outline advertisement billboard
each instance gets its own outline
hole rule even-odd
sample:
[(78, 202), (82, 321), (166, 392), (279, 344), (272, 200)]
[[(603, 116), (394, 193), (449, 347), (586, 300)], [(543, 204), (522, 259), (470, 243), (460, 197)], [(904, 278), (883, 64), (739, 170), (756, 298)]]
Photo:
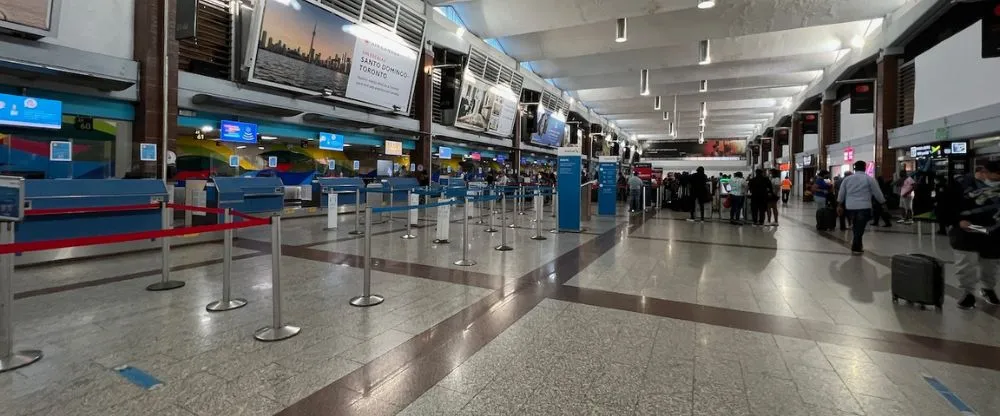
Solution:
[(256, 124), (222, 120), (220, 123), (220, 141), (244, 144), (253, 144), (257, 143), (257, 126)]
[(54, 31), (53, 23), (55, 19), (54, 13), (58, 10), (58, 0), (0, 0), (0, 28), (37, 36), (51, 36)]
[(58, 101), (29, 97), (5, 94), (0, 94), (0, 125), (54, 129), (62, 129), (62, 102)]
[(648, 149), (645, 150), (643, 156), (650, 158), (669, 158), (692, 157), (741, 157), (746, 155), (746, 140), (738, 139), (707, 139), (702, 145), (695, 141), (681, 142), (674, 142), (670, 141), (662, 142), (653, 142)]
[(489, 83), (477, 76), (468, 73), (464, 76), (462, 91), (454, 125), (461, 128), (478, 131), (500, 136), (508, 136), (512, 134), (517, 103), (517, 98), (512, 90), (507, 86), (500, 86)]
[(329, 96), (391, 109), (399, 113), (408, 113), (417, 63), (418, 52), (407, 45), (396, 35), (374, 25), (355, 23), (313, 0), (282, 1), (268, 0), (259, 5), (262, 10), (256, 47), (253, 51), (248, 77), (250, 81), (312, 94)]
[(536, 128), (535, 132), (531, 136), (531, 142), (534, 144), (551, 147), (559, 147), (565, 134), (566, 116), (560, 112), (547, 109), (539, 104), (536, 119), (535, 117)]

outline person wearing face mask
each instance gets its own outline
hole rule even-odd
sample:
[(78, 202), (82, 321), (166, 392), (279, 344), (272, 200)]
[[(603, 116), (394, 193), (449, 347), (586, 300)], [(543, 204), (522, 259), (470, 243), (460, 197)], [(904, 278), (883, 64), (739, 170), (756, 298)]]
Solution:
[(973, 175), (962, 178), (956, 184), (948, 197), (955, 204), (949, 204), (948, 212), (943, 212), (944, 220), (953, 225), (949, 233), (949, 240), (955, 254), (955, 272), (965, 293), (958, 303), (960, 309), (973, 309), (977, 301), (974, 293), (978, 282), (982, 287), (980, 294), (986, 302), (995, 305), (1000, 304), (995, 288), (1000, 267), (1000, 196), (1000, 161), (990, 161)]

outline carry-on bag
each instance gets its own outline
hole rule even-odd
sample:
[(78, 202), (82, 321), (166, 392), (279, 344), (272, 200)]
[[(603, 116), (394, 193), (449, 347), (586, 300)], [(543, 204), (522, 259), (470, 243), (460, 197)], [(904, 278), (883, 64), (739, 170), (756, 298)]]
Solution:
[(891, 283), (892, 299), (895, 304), (901, 299), (913, 304), (924, 306), (931, 305), (941, 308), (944, 298), (944, 276), (942, 263), (936, 258), (920, 254), (904, 254), (891, 257)]

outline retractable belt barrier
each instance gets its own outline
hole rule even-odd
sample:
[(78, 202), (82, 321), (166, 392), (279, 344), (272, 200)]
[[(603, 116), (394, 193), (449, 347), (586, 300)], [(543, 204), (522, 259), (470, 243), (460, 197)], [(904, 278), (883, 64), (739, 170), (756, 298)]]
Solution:
[[(42, 358), (42, 352), (37, 350), (13, 351), (12, 310), (13, 297), (12, 280), (14, 273), (14, 254), (65, 248), (119, 243), (123, 242), (160, 239), (161, 245), (161, 281), (148, 286), (146, 290), (157, 291), (176, 289), (184, 286), (184, 282), (169, 280), (170, 264), (170, 237), (224, 231), (223, 274), (223, 294), (221, 300), (210, 303), (205, 309), (215, 312), (235, 309), (246, 305), (246, 300), (230, 298), (230, 290), (233, 230), (261, 226), (270, 224), (272, 232), (272, 275), (273, 319), (271, 325), (260, 329), (255, 333), (255, 338), (262, 341), (276, 341), (288, 338), (300, 333), (300, 328), (283, 324), (281, 316), (280, 267), (281, 251), (280, 216), (274, 215), (269, 218), (259, 218), (230, 209), (200, 207), (160, 202), (155, 204), (62, 209), (31, 209), (25, 211), (25, 216), (74, 215), (159, 209), (162, 213), (162, 230), (157, 230), (29, 242), (17, 243), (15, 239), (14, 222), (0, 223), (0, 373), (28, 365)], [(176, 209), (209, 213), (224, 216), (224, 223), (179, 228), (173, 229), (169, 209)], [(234, 217), (241, 221), (233, 222)]]

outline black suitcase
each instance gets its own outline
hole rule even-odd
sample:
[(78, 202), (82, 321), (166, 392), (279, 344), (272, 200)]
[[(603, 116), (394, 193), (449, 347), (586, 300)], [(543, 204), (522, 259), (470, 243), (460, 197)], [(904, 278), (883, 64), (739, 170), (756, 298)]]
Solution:
[(837, 217), (836, 211), (833, 208), (826, 207), (818, 209), (816, 213), (816, 228), (819, 230), (831, 230), (835, 229)]
[(891, 258), (891, 283), (892, 299), (895, 304), (901, 299), (913, 304), (917, 304), (921, 306), (933, 305), (940, 309), (944, 299), (944, 276), (942, 263), (934, 257), (918, 254), (907, 254), (905, 255), (896, 255)]

